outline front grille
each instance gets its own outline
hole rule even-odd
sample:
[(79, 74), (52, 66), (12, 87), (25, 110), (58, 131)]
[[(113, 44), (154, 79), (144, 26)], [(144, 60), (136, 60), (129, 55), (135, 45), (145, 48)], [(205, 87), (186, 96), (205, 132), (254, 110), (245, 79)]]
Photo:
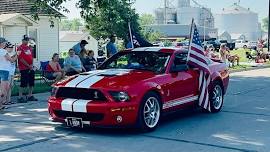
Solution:
[(66, 119), (68, 117), (82, 118), (83, 121), (91, 121), (95, 122), (103, 120), (104, 116), (103, 114), (99, 113), (85, 113), (77, 112), (73, 112), (58, 110), (54, 110), (54, 114), (58, 117), (63, 118), (61, 119)]
[(56, 97), (59, 98), (69, 98), (76, 99), (89, 100), (102, 101), (106, 101), (106, 98), (102, 92), (98, 90), (94, 89), (78, 88), (61, 87), (57, 90)]

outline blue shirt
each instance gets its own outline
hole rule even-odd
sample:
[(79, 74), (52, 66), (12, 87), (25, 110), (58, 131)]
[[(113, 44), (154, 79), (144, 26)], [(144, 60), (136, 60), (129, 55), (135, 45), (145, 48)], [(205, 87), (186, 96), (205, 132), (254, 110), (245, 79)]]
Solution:
[(130, 40), (126, 46), (127, 49), (132, 49), (132, 42), (131, 44)]
[(64, 66), (70, 70), (69, 67), (70, 66), (74, 67), (76, 70), (81, 71), (82, 71), (82, 66), (80, 58), (76, 55), (72, 57), (67, 57), (64, 62)]
[(116, 44), (112, 42), (109, 42), (106, 47), (107, 50), (109, 54), (107, 55), (113, 55), (117, 53), (118, 51)]
[(77, 44), (72, 47), (72, 49), (76, 52), (74, 53), (78, 55), (79, 53), (80, 55), (80, 53), (82, 49), (80, 43), (77, 43)]

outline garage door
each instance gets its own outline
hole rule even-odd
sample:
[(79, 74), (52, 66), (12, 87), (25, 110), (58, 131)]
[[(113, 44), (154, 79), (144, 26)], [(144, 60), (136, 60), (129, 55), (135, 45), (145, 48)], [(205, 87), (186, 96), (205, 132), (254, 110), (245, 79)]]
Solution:
[(14, 44), (17, 43), (15, 44), (20, 44), (23, 37), (24, 34), (25, 36), (26, 32), (26, 28), (24, 27), (15, 26), (13, 27), (4, 27), (4, 37), (10, 42)]

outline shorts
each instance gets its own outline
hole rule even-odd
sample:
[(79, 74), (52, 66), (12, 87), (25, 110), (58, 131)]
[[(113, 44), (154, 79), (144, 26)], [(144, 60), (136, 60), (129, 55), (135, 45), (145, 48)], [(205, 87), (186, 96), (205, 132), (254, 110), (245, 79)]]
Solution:
[(0, 70), (0, 80), (3, 81), (9, 81), (9, 71), (4, 70)]
[(24, 88), (29, 86), (32, 87), (35, 85), (35, 72), (32, 70), (22, 70), (20, 71), (21, 77), (21, 82), (20, 87)]
[(53, 74), (56, 72), (47, 72), (46, 74), (45, 72), (45, 77), (50, 80), (53, 80), (57, 77)]

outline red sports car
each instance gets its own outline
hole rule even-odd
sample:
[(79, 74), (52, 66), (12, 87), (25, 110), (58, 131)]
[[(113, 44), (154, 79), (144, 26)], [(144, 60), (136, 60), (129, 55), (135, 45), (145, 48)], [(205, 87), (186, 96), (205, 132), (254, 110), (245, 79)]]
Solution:
[[(55, 84), (48, 102), (50, 116), (55, 121), (65, 123), (69, 126), (73, 127), (94, 126), (110, 127), (121, 126), (136, 126), (146, 131), (152, 131), (158, 126), (161, 115), (164, 113), (182, 109), (197, 107), (199, 71), (187, 66), (187, 51), (176, 48), (136, 48), (138, 49), (122, 51), (116, 54), (103, 63), (99, 68), (99, 70), (88, 72), (73, 76)], [(208, 63), (211, 71), (211, 83), (209, 89), (210, 92), (211, 112), (219, 112), (222, 107), (225, 93), (227, 89), (229, 80), (229, 74), (227, 66), (223, 63), (209, 59)]]

